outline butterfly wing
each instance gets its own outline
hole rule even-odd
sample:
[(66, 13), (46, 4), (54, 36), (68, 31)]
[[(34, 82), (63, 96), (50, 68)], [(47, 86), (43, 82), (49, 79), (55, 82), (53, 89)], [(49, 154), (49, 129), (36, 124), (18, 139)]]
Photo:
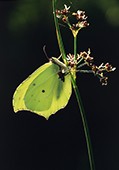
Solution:
[(60, 70), (59, 66), (51, 62), (45, 64), (39, 68), (27, 78), (24, 82), (19, 85), (15, 92), (13, 97), (13, 101), (14, 111), (16, 112), (20, 110), (28, 110), (32, 112), (36, 113), (43, 116), (48, 119), (50, 115), (55, 113), (60, 109), (65, 107), (71, 95), (72, 90), (71, 86), (71, 82), (70, 75), (68, 74), (64, 77), (64, 81), (60, 78), (58, 74), (60, 71)]

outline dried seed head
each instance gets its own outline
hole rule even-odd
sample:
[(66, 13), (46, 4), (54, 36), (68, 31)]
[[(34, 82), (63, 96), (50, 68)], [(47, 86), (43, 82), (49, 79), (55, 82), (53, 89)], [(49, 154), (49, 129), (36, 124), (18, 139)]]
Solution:
[(115, 67), (111, 67), (113, 66), (108, 63), (106, 63), (105, 66), (105, 70), (108, 72), (114, 71), (116, 68)]
[(102, 85), (107, 85), (107, 83), (108, 77), (102, 77), (101, 76), (100, 81)]

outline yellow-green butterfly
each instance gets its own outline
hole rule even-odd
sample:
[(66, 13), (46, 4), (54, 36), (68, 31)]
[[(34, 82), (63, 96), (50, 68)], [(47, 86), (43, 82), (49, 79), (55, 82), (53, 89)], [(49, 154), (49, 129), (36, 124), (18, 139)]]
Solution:
[(28, 110), (44, 117), (48, 120), (49, 116), (55, 113), (66, 106), (68, 102), (72, 92), (71, 79), (71, 77), (65, 64), (60, 61), (56, 58), (52, 57), (51, 61), (45, 64), (40, 67), (35, 71), (25, 80), (18, 86), (13, 96), (13, 107), (15, 112), (22, 110)]

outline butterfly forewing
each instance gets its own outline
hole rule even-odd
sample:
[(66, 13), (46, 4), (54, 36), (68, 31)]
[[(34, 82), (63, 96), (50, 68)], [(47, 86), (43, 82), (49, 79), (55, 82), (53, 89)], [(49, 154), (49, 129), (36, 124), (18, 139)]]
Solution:
[(25, 105), (24, 101), (24, 97), (26, 93), (26, 92), (28, 89), (30, 85), (39, 74), (40, 74), (49, 67), (51, 67), (49, 66), (53, 64), (49, 62), (50, 63), (47, 63), (43, 65), (40, 67), (35, 71), (25, 80), (18, 86), (14, 93), (13, 98), (13, 107), (15, 112), (19, 111), (20, 110), (28, 110)]
[(24, 99), (26, 107), (31, 110), (33, 111), (40, 112), (45, 111), (43, 110), (48, 110), (51, 106), (55, 89), (56, 82), (58, 78), (58, 69), (59, 69), (57, 65), (53, 64), (52, 64), (45, 70), (34, 79), (34, 80), (30, 85), (27, 91), (26, 92)]

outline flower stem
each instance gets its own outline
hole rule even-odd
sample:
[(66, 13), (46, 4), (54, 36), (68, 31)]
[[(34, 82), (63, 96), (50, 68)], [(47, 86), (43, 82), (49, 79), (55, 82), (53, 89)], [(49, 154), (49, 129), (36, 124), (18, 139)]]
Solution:
[[(76, 84), (76, 80), (74, 76), (73, 76), (71, 72), (70, 75), (71, 73), (71, 79), (73, 87), (76, 97), (82, 120), (85, 136), (87, 147), (88, 154), (90, 167), (90, 170), (95, 170), (94, 161), (93, 156), (91, 143), (89, 131), (88, 127), (85, 113), (81, 98), (78, 88)], [(56, 29), (56, 33), (58, 41), (59, 48), (62, 55), (62, 57), (66, 64), (67, 64), (66, 54), (65, 51), (62, 39), (60, 30), (58, 22), (55, 11), (56, 11), (56, 1), (58, 0), (52, 0), (53, 11), (55, 24)], [(77, 49), (77, 36), (74, 36), (74, 51), (75, 59), (76, 61)]]
[(74, 36), (74, 58), (76, 62), (77, 52), (77, 36)]
[(89, 162), (90, 166), (90, 170), (95, 170), (95, 167), (93, 155), (91, 142), (90, 135), (87, 122), (86, 117), (85, 111), (83, 105), (79, 91), (79, 90), (76, 84), (76, 81), (73, 77), (72, 75), (72, 81), (73, 87), (76, 97), (78, 104), (78, 105), (80, 112), (83, 125), (84, 131), (86, 142), (88, 154)]
[[(88, 127), (86, 116), (82, 101), (79, 91), (79, 90), (76, 83), (76, 79), (71, 75), (71, 78), (73, 87), (75, 94), (78, 104), (78, 105), (80, 112), (83, 125), (84, 131), (86, 142), (88, 154), (89, 159), (90, 169), (93, 170), (95, 169), (94, 164), (93, 154), (92, 149), (91, 141)], [(74, 58), (76, 62), (77, 52), (77, 36), (78, 35), (74, 36)]]
[(56, 3), (57, 0), (52, 0), (53, 12), (55, 25), (57, 38), (60, 51), (61, 55), (62, 55), (62, 59), (63, 59), (65, 63), (67, 63), (66, 56), (66, 55), (63, 42), (60, 30), (57, 17), (56, 16), (56, 5), (55, 7)]

